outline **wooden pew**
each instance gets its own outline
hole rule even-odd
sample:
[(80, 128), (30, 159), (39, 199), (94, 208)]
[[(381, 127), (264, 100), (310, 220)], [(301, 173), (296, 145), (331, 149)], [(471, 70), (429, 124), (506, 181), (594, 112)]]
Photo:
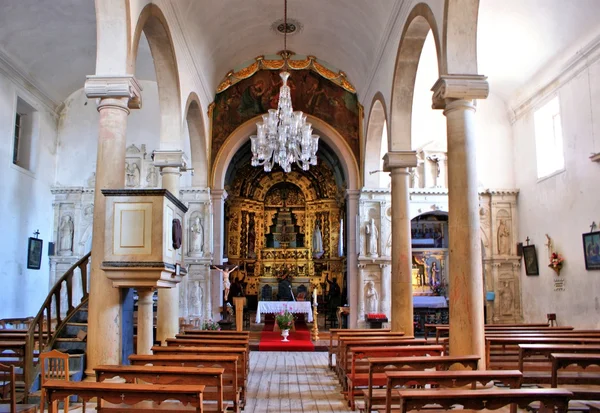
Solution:
[(154, 346), (152, 349), (154, 355), (168, 356), (166, 355), (185, 356), (207, 355), (220, 356), (235, 356), (238, 358), (237, 365), (237, 382), (241, 389), (241, 402), (245, 404), (245, 398), (247, 383), (247, 379), (249, 368), (249, 356), (248, 351), (240, 347), (174, 347)]
[[(346, 379), (343, 387), (347, 392), (347, 397), (349, 401), (351, 409), (355, 411), (355, 394), (361, 394), (359, 387), (363, 387), (377, 385), (385, 385), (386, 379), (384, 374), (378, 375), (371, 373), (369, 366), (369, 359), (378, 357), (391, 359), (396, 358), (405, 358), (411, 356), (441, 356), (443, 350), (441, 346), (429, 345), (424, 346), (413, 346), (357, 347), (353, 348), (350, 372), (346, 374)], [(362, 360), (366, 362), (364, 372), (359, 369), (359, 362)]]
[[(413, 385), (422, 386), (434, 384), (447, 388), (459, 387), (471, 385), (474, 389), (477, 383), (484, 386), (493, 381), (499, 381), (513, 389), (520, 388), (522, 376), (521, 372), (517, 370), (477, 370), (431, 371), (403, 371), (396, 370), (392, 371), (386, 371), (386, 376), (387, 380), (385, 389), (373, 390), (372, 387), (364, 391), (366, 401), (371, 401), (371, 404), (366, 404), (366, 411), (386, 409), (387, 412), (394, 408), (392, 401), (392, 392), (396, 387), (415, 386)], [(373, 392), (368, 396), (369, 389)]]
[(484, 409), (493, 410), (514, 403), (523, 408), (534, 402), (539, 402), (549, 409), (556, 409), (557, 413), (567, 413), (568, 403), (574, 394), (565, 389), (515, 389), (483, 391), (479, 390), (463, 390), (451, 389), (449, 390), (394, 390), (394, 394), (398, 397), (400, 409), (391, 411), (403, 413), (413, 410), (421, 410), (424, 406), (434, 404), (440, 405), (442, 410), (449, 410), (456, 405), (461, 405), (466, 409), (480, 410)]
[(196, 347), (203, 346), (219, 347), (217, 346), (226, 347), (238, 346), (245, 347), (249, 347), (249, 338), (222, 339), (214, 338), (205, 339), (187, 338), (183, 339), (171, 338), (166, 338), (167, 346), (192, 346)]
[[(92, 398), (98, 398), (97, 412), (108, 412), (112, 411), (119, 412), (127, 411), (138, 412), (156, 410), (157, 406), (146, 409), (141, 408), (105, 407), (103, 401), (125, 404), (130, 406), (146, 400), (158, 403), (173, 399), (178, 401), (185, 405), (189, 404), (194, 407), (194, 412), (203, 413), (203, 399), (204, 385), (165, 385), (94, 382), (80, 382), (60, 380), (47, 380), (44, 385), (49, 405), (48, 413), (58, 413), (57, 401), (75, 394), (83, 400), (83, 412), (85, 413), (85, 403)], [(188, 410), (183, 407), (178, 411)]]
[[(147, 383), (156, 384), (178, 385), (185, 384), (201, 384), (206, 386), (203, 394), (204, 404), (204, 410), (224, 413), (227, 408), (234, 408), (233, 402), (229, 405), (224, 405), (223, 392), (223, 380), (224, 368), (206, 368), (190, 367), (168, 366), (143, 366), (131, 365), (127, 366), (119, 365), (101, 365), (94, 368), (97, 382), (101, 382), (118, 377), (122, 378), (127, 383), (136, 383), (141, 380)], [(207, 401), (216, 402), (208, 404)]]
[(336, 357), (336, 372), (340, 381), (342, 383), (350, 366), (349, 360), (353, 348), (364, 346), (378, 346), (380, 347), (404, 345), (402, 346), (415, 345), (427, 345), (424, 339), (419, 339), (399, 337), (388, 337), (373, 336), (369, 337), (361, 337), (357, 338), (351, 337), (340, 337), (340, 344), (338, 350), (338, 354)]
[[(524, 383), (551, 384), (551, 368), (550, 353), (600, 353), (600, 345), (559, 344), (518, 344), (519, 350), (518, 369), (524, 373)], [(527, 366), (527, 373), (525, 370)]]
[(518, 355), (518, 344), (593, 344), (600, 345), (600, 338), (578, 337), (556, 337), (540, 336), (524, 337), (517, 336), (513, 337), (485, 337), (486, 363), (487, 369), (492, 369), (491, 350), (492, 347), (498, 347), (501, 352), (500, 354), (511, 355)]
[(208, 368), (216, 367), (225, 369), (222, 376), (223, 384), (223, 398), (224, 402), (232, 402), (234, 407), (234, 412), (238, 412), (241, 407), (241, 389), (239, 376), (238, 372), (240, 368), (239, 356), (235, 355), (195, 355), (191, 354), (187, 355), (175, 354), (158, 354), (154, 355), (130, 355), (129, 359), (132, 365), (137, 366), (144, 366), (146, 365), (159, 366), (191, 367)]
[(190, 335), (208, 335), (215, 336), (228, 335), (239, 337), (249, 337), (251, 332), (247, 331), (223, 330), (206, 330), (190, 329), (186, 329), (181, 332), (177, 335), (185, 336)]
[(199, 332), (198, 333), (182, 334), (177, 334), (175, 338), (178, 339), (196, 339), (205, 340), (209, 339), (214, 340), (235, 340), (244, 339), (248, 340), (250, 336), (245, 336), (225, 334), (218, 334), (220, 335), (212, 334), (203, 334)]
[[(600, 366), (600, 353), (587, 354), (577, 353), (551, 353), (550, 358), (552, 365), (551, 387), (556, 388), (558, 384), (559, 378), (561, 382), (566, 380), (560, 378), (558, 374), (558, 371), (572, 365), (578, 366), (584, 369), (593, 365)], [(600, 374), (597, 372), (579, 376), (577, 381), (581, 384), (600, 384)], [(573, 378), (570, 378), (569, 383), (572, 383)]]
[[(570, 326), (554, 327), (544, 326), (546, 327), (531, 327), (527, 326), (521, 327), (503, 327), (505, 326), (499, 328), (495, 327), (486, 326), (484, 332), (485, 330), (486, 335), (491, 334), (497, 334), (503, 332), (521, 334), (529, 332), (531, 333), (542, 332), (562, 332), (572, 331), (574, 328)], [(440, 339), (443, 335), (447, 336), (449, 333), (449, 325), (438, 325), (436, 328), (436, 343), (439, 343)]]
[(334, 367), (332, 361), (333, 355), (337, 352), (338, 338), (340, 334), (344, 335), (345, 333), (352, 334), (356, 336), (365, 335), (375, 335), (382, 332), (390, 332), (392, 329), (349, 329), (335, 328), (329, 330), (330, 335), (328, 353), (328, 368), (333, 369)]

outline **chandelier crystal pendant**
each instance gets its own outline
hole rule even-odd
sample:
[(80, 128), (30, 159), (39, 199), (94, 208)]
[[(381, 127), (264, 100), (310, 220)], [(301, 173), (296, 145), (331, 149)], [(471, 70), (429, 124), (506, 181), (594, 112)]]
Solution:
[[(312, 125), (306, 121), (306, 115), (299, 111), (293, 111), (290, 89), (286, 83), (291, 73), (284, 71), (279, 74), (283, 82), (280, 89), (278, 106), (277, 110), (271, 108), (267, 113), (262, 115), (262, 122), (257, 122), (257, 134), (250, 136), (252, 156), (251, 166), (263, 166), (265, 172), (270, 172), (277, 162), (286, 173), (291, 171), (292, 164), (296, 163), (306, 172), (311, 165), (316, 165), (319, 136), (312, 133)], [(286, 0), (284, 15), (284, 49), (282, 54), (287, 68), (288, 57), (286, 36), (287, 32), (287, 0)]]

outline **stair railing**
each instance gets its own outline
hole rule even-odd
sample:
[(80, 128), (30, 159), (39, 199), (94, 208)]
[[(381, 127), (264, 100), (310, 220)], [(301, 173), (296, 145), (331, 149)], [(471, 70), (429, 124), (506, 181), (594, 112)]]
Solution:
[[(23, 374), (25, 383), (26, 397), (31, 388), (35, 375), (35, 351), (42, 352), (49, 349), (56, 339), (70, 317), (88, 297), (88, 265), (91, 255), (91, 251), (70, 267), (51, 289), (37, 314), (31, 323), (26, 336), (26, 345), (24, 357)], [(74, 280), (77, 276), (75, 269), (79, 269), (81, 280), (78, 284), (81, 289), (81, 303), (76, 306), (73, 301), (73, 292)], [(66, 288), (67, 310), (66, 315), (63, 320), (61, 313), (61, 297)], [(52, 329), (54, 319), (56, 328)]]

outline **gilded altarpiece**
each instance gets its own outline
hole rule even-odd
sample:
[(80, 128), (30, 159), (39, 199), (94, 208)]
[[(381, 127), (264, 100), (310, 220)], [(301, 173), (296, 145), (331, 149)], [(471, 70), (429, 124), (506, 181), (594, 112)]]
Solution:
[[(341, 284), (343, 280), (344, 262), (338, 253), (339, 248), (340, 224), (345, 207), (330, 169), (324, 162), (305, 173), (294, 169), (291, 173), (275, 172), (265, 174), (250, 166), (244, 167), (236, 175), (228, 192), (229, 196), (226, 202), (226, 240), (228, 263), (239, 265), (240, 277), (245, 277), (246, 295), (257, 295), (259, 300), (276, 300), (278, 279), (287, 274), (292, 275), (292, 286), (295, 294), (302, 285), (310, 292), (316, 285), (320, 290), (326, 274), (337, 278)], [(263, 287), (270, 285), (272, 297), (263, 297)], [(322, 251), (318, 251), (318, 245), (322, 245)]]

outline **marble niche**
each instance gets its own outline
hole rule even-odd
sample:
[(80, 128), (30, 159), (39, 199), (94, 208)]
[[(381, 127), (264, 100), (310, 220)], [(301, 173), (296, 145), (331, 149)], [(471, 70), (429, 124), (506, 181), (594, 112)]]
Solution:
[(385, 314), (390, 319), (391, 315), (391, 195), (388, 189), (365, 189), (361, 191), (359, 202), (359, 209), (358, 226), (359, 230), (358, 285), (358, 310), (357, 319), (359, 328), (368, 328), (364, 315), (372, 312)]

